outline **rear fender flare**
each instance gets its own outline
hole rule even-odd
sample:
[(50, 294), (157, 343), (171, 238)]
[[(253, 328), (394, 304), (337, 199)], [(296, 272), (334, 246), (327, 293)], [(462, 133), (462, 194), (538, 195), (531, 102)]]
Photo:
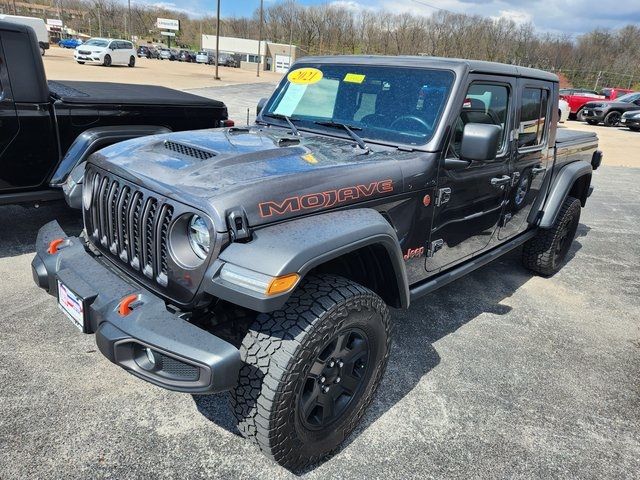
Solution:
[(589, 190), (593, 168), (591, 164), (583, 160), (569, 163), (561, 169), (553, 179), (548, 196), (543, 208), (531, 212), (531, 216), (540, 218), (539, 226), (544, 229), (552, 228), (564, 201), (570, 193), (574, 190), (574, 194), (580, 199), (583, 206), (585, 205)]
[(269, 312), (281, 308), (289, 298), (291, 292), (270, 296), (250, 291), (220, 278), (220, 271), (227, 263), (273, 277), (294, 273), (303, 277), (314, 268), (333, 259), (370, 245), (382, 245), (388, 255), (395, 277), (389, 280), (397, 283), (399, 297), (398, 302), (403, 308), (409, 305), (409, 289), (405, 266), (395, 230), (377, 210), (363, 208), (319, 214), (270, 226), (254, 231), (252, 240), (246, 243), (231, 243), (209, 269), (204, 290), (211, 295), (258, 312)]
[(126, 140), (151, 135), (167, 133), (172, 131), (164, 126), (148, 125), (121, 125), (119, 126), (105, 126), (88, 129), (78, 136), (71, 145), (58, 166), (50, 181), (50, 187), (60, 187), (66, 181), (67, 177), (76, 166), (86, 161), (89, 155), (101, 148)]

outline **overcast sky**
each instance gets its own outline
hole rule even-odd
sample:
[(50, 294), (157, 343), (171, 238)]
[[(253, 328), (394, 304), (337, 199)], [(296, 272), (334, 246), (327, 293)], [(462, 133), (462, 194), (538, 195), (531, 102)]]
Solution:
[[(416, 14), (431, 15), (435, 10), (432, 6), (458, 13), (478, 14), (490, 17), (507, 17), (519, 22), (532, 21), (537, 29), (554, 33), (563, 32), (573, 35), (582, 33), (598, 27), (615, 29), (628, 24), (640, 25), (640, 0), (620, 0), (616, 2), (599, 0), (297, 0), (304, 5), (335, 3), (354, 9), (384, 9), (394, 12), (411, 12)], [(151, 0), (139, 0), (138, 3), (156, 4), (184, 11), (193, 16), (210, 15), (215, 13), (216, 0), (178, 0), (162, 2), (155, 2)], [(250, 15), (260, 5), (260, 0), (221, 0), (221, 16), (237, 16)], [(273, 3), (278, 0), (265, 0), (265, 4)]]

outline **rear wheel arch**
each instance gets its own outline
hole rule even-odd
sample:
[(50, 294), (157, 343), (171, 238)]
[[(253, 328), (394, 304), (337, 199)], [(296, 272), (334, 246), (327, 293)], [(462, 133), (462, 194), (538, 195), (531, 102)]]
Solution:
[(579, 199), (583, 208), (586, 204), (589, 190), (591, 183), (592, 174), (585, 174), (578, 178), (574, 181), (568, 194), (570, 196)]

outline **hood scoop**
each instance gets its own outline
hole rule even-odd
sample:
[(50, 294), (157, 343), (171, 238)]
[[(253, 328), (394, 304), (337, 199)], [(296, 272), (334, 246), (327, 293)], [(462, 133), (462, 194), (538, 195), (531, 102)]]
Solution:
[(164, 140), (164, 148), (178, 154), (189, 157), (195, 158), (201, 160), (207, 160), (216, 156), (216, 152), (205, 150), (169, 140)]

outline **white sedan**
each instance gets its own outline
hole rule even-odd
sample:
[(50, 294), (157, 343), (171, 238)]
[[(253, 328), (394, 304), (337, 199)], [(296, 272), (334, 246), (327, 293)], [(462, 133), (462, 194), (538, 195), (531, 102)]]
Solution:
[(124, 65), (131, 67), (135, 66), (137, 53), (132, 43), (128, 41), (119, 39), (97, 38), (92, 38), (76, 48), (74, 54), (74, 59), (80, 64), (88, 63), (109, 66), (117, 64)]
[(567, 101), (563, 99), (559, 99), (559, 121), (560, 123), (564, 123), (569, 117), (570, 113), (570, 109), (569, 105)]

